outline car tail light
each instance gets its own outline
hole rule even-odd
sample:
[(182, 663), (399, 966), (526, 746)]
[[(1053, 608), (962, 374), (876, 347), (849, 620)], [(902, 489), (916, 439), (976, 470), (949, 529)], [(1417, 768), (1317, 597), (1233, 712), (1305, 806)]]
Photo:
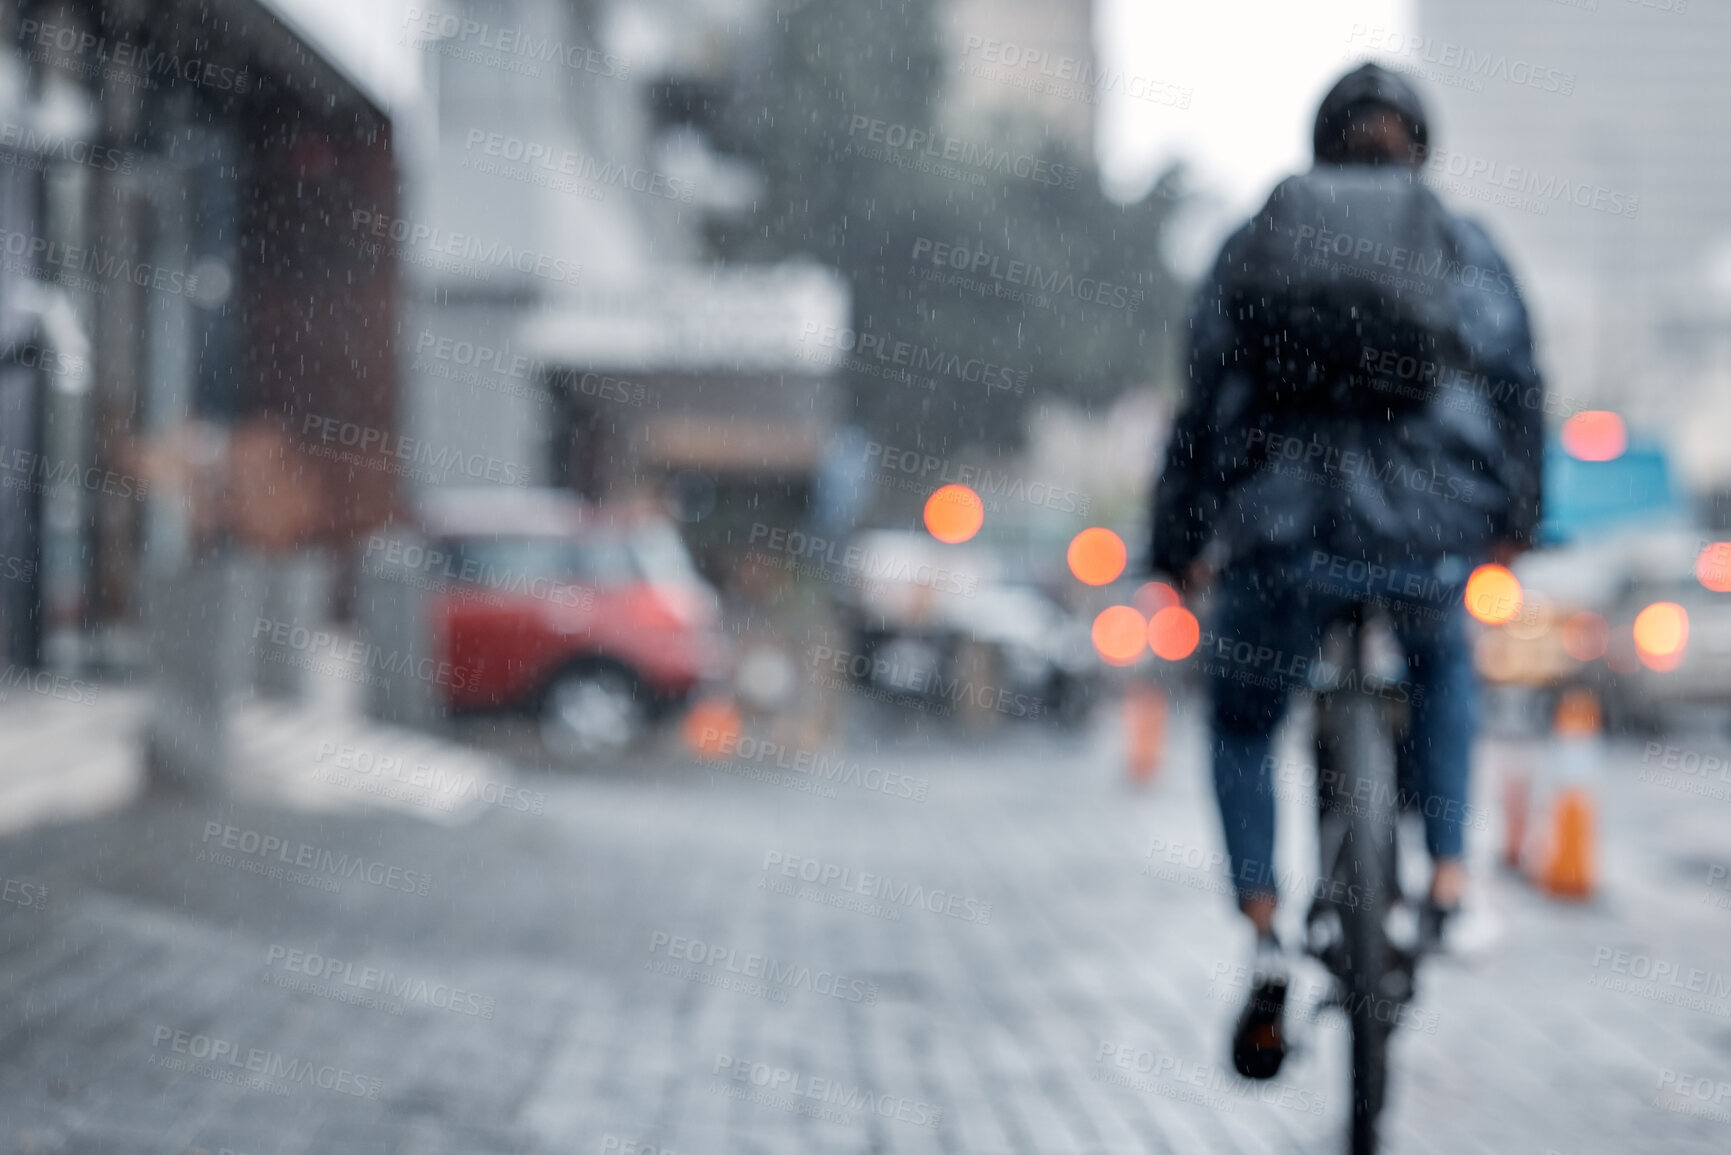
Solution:
[(1510, 570), (1500, 565), (1486, 564), (1476, 568), (1469, 577), (1465, 589), (1465, 604), (1468, 611), (1475, 619), (1490, 625), (1503, 625), (1515, 619), (1520, 613), (1524, 601), (1520, 582)]
[(1689, 626), (1687, 613), (1682, 606), (1672, 602), (1657, 602), (1647, 606), (1636, 616), (1632, 629), (1633, 638), (1638, 656), (1643, 664), (1649, 668), (1661, 672), (1675, 669), (1681, 663), (1686, 650)]

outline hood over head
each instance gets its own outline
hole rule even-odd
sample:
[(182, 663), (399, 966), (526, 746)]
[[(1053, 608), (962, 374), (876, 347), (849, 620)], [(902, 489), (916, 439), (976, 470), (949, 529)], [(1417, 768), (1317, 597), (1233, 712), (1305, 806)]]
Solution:
[(1403, 77), (1375, 63), (1366, 63), (1343, 76), (1324, 98), (1319, 108), (1313, 132), (1313, 151), (1317, 163), (1334, 164), (1344, 163), (1346, 134), (1352, 110), (1357, 106), (1366, 104), (1379, 105), (1394, 111), (1405, 121), (1415, 143), (1422, 151), (1428, 148), (1428, 118), (1417, 92)]

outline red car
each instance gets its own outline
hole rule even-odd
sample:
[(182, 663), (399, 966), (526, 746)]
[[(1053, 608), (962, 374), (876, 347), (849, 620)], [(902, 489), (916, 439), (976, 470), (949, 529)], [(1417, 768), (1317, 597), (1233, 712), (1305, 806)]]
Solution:
[(446, 690), (453, 711), (529, 709), (538, 713), (549, 748), (566, 755), (616, 751), (636, 741), (649, 722), (679, 707), (701, 683), (725, 673), (717, 594), (696, 571), (674, 524), (651, 510), (601, 507), (556, 490), (452, 490), (429, 496), (420, 510), (434, 584), (429, 617), (444, 660), (466, 671), (461, 687)]

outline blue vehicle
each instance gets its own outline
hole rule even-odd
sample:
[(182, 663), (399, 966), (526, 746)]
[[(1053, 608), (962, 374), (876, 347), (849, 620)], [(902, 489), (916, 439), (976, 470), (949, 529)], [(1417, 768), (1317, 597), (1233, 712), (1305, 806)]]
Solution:
[(1649, 527), (1686, 523), (1690, 515), (1686, 504), (1674, 488), (1667, 455), (1656, 441), (1632, 437), (1626, 449), (1618, 457), (1602, 461), (1583, 460), (1570, 454), (1554, 436), (1547, 442), (1544, 466), (1545, 511), (1540, 530), (1541, 543), (1548, 547), (1571, 544), (1628, 526), (1643, 524)]

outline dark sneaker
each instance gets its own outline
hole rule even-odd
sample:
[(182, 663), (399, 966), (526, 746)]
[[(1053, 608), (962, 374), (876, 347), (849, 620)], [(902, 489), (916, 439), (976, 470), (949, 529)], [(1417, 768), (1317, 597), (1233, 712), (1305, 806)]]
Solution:
[(1288, 984), (1284, 961), (1280, 955), (1278, 943), (1264, 942), (1258, 945), (1256, 964), (1253, 971), (1249, 999), (1239, 1017), (1232, 1039), (1233, 1064), (1238, 1073), (1246, 1079), (1265, 1080), (1273, 1078), (1278, 1073), (1288, 1049), (1283, 1020)]

